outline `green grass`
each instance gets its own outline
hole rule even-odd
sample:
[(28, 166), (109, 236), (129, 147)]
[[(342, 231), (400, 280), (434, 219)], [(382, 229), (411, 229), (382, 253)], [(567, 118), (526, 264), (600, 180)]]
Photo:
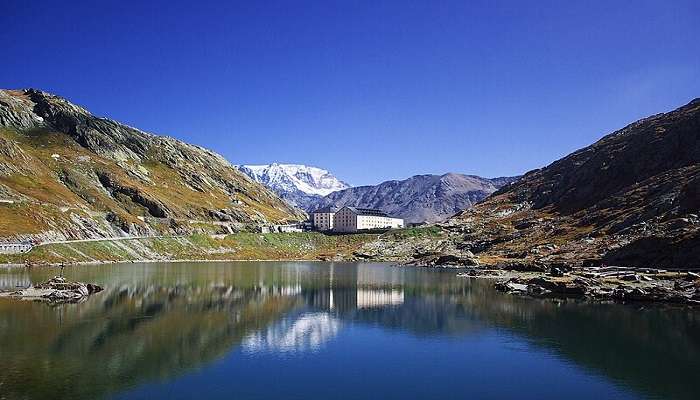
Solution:
[(66, 244), (49, 244), (36, 247), (29, 253), (13, 255), (0, 254), (0, 263), (28, 263), (32, 264), (104, 261), (136, 261), (156, 258), (166, 260), (186, 259), (207, 260), (227, 259), (244, 260), (269, 259), (290, 260), (322, 260), (336, 258), (347, 259), (366, 242), (376, 239), (378, 235), (366, 234), (330, 236), (315, 232), (306, 233), (238, 233), (227, 236), (223, 239), (216, 239), (208, 235), (199, 234), (183, 237), (150, 238), (115, 241), (82, 242)]

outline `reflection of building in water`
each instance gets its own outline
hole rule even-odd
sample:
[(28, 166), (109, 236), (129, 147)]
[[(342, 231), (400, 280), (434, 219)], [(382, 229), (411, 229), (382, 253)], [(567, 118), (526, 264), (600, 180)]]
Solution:
[(345, 312), (360, 309), (393, 306), (403, 304), (404, 300), (404, 293), (400, 285), (400, 276), (396, 276), (392, 273), (388, 274), (378, 274), (374, 272), (379, 269), (370, 267), (366, 268), (360, 267), (349, 269), (340, 269), (335, 272), (332, 264), (327, 279), (327, 284), (316, 288), (305, 289), (303, 294), (310, 306), (318, 309)]
[(404, 300), (404, 294), (403, 290), (368, 290), (357, 288), (356, 305), (358, 309), (367, 308), (372, 308), (397, 305), (403, 304)]
[(300, 294), (302, 291), (301, 285), (295, 285), (279, 286), (275, 285), (266, 286), (264, 285), (260, 287), (261, 294), (265, 295), (282, 296), (294, 296)]
[(14, 274), (6, 275), (2, 274), (0, 277), (0, 289), (15, 289), (19, 287), (27, 287), (31, 285), (31, 281), (27, 275), (18, 275)]

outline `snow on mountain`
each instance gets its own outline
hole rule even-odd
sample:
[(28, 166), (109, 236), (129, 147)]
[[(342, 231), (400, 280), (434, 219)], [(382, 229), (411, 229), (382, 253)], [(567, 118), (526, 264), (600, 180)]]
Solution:
[(328, 171), (317, 167), (295, 164), (282, 164), (275, 163), (267, 165), (241, 165), (237, 168), (254, 180), (270, 188), (289, 203), (306, 210), (310, 203), (333, 192), (346, 189), (351, 187), (334, 176)]

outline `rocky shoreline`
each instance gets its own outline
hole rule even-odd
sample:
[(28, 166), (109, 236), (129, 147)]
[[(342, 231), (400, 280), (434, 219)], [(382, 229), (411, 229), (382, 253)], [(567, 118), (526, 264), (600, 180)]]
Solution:
[(34, 285), (23, 289), (6, 292), (0, 292), (0, 298), (6, 298), (31, 301), (39, 301), (53, 303), (76, 303), (84, 301), (91, 295), (99, 292), (104, 289), (97, 285), (89, 283), (67, 281), (66, 279), (60, 276), (56, 276), (45, 282)]
[[(454, 263), (420, 265), (413, 262), (403, 262), (396, 265), (407, 266), (422, 266), (428, 268), (444, 268), (460, 270), (456, 277), (465, 278), (483, 278), (497, 280), (494, 284), (495, 289), (510, 294), (540, 298), (574, 298), (598, 301), (647, 302), (700, 305), (700, 274), (692, 271), (670, 271), (663, 269), (613, 266), (597, 267), (573, 267), (557, 264), (545, 269), (541, 265), (513, 264), (499, 264), (494, 266), (478, 265), (461, 265)], [(103, 290), (99, 286), (80, 282), (67, 282), (63, 277), (54, 277), (48, 281), (22, 290), (6, 292), (0, 292), (0, 297), (51, 302), (77, 302), (85, 300), (90, 295)], [(129, 262), (210, 262), (233, 261), (262, 261), (264, 260), (146, 260)], [(269, 259), (264, 261), (322, 261), (320, 260), (286, 260)], [(85, 262), (72, 265), (100, 264), (113, 262)], [(64, 264), (48, 264), (44, 266), (63, 266)], [(21, 268), (27, 265), (16, 265)]]
[(487, 268), (483, 267), (469, 268), (458, 277), (498, 279), (494, 286), (499, 291), (516, 295), (540, 298), (575, 298), (598, 301), (639, 302), (650, 302), (695, 305), (700, 305), (700, 274), (691, 271), (673, 272), (661, 269), (609, 266), (565, 269), (561, 267), (551, 267), (548, 272), (507, 270), (500, 268)]

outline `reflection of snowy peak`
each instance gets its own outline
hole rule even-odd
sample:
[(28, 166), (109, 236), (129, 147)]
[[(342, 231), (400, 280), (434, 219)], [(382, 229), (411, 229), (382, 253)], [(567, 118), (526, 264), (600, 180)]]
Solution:
[(322, 345), (337, 335), (340, 329), (340, 321), (326, 313), (306, 313), (295, 319), (287, 318), (265, 330), (259, 331), (245, 338), (242, 344), (244, 351), (255, 352), (268, 351), (291, 352), (301, 352), (317, 350)]
[(275, 163), (268, 165), (242, 165), (237, 168), (254, 180), (266, 186), (293, 205), (303, 208), (312, 201), (333, 192), (349, 188), (350, 186), (341, 181), (326, 170), (309, 166), (293, 164), (280, 164)]

